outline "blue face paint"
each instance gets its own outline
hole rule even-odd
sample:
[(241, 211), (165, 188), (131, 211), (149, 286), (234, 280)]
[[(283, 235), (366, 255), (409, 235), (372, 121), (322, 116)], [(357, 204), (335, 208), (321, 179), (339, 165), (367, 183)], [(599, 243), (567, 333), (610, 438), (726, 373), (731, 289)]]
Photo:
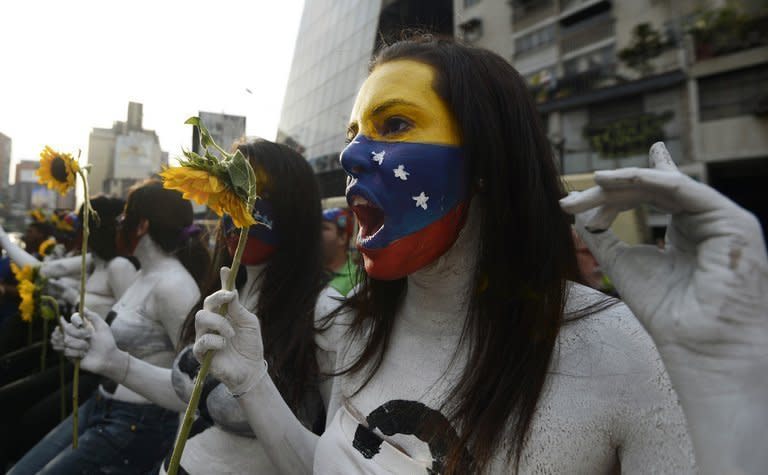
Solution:
[[(430, 262), (422, 262), (445, 252), (455, 240), (461, 227), (468, 198), (465, 161), (462, 149), (454, 146), (404, 142), (380, 142), (358, 135), (341, 154), (341, 165), (350, 177), (346, 192), (347, 200), (361, 223), (361, 231), (358, 237), (358, 248), (371, 262), (366, 261), (366, 268), (371, 272), (375, 260), (380, 260), (378, 278), (390, 278), (414, 266), (421, 267)], [(396, 255), (385, 255), (379, 252), (389, 248), (396, 249)], [(361, 205), (357, 197), (361, 197), (368, 203)], [(402, 262), (410, 262), (406, 267)]]
[[(248, 231), (248, 238), (241, 262), (245, 265), (258, 265), (267, 260), (274, 252), (279, 242), (279, 236), (274, 226), (272, 206), (268, 200), (262, 199), (257, 199), (252, 210), (252, 215), (258, 223), (251, 226)], [(223, 215), (222, 224), (230, 254), (234, 255), (239, 236), (239, 232), (229, 215)]]

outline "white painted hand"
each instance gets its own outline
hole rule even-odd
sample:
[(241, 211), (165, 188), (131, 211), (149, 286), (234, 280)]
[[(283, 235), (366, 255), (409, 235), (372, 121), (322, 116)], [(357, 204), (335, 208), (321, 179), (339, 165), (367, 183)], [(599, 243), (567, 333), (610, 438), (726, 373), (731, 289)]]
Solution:
[(59, 353), (63, 353), (65, 349), (64, 340), (64, 335), (61, 330), (60, 326), (56, 326), (51, 334), (50, 341), (52, 348)]
[(57, 299), (62, 300), (72, 305), (76, 305), (79, 301), (79, 292), (75, 289), (63, 283), (63, 279), (57, 278), (48, 279), (48, 287), (47, 289), (50, 295)]
[[(212, 351), (214, 355), (211, 364), (211, 374), (225, 384), (233, 394), (239, 394), (251, 387), (255, 379), (264, 375), (263, 343), (258, 318), (243, 307), (238, 299), (237, 290), (230, 291), (220, 290), (205, 298), (202, 310), (198, 311), (195, 318), (196, 340), (193, 350), (195, 355), (201, 363), (207, 352)], [(223, 287), (229, 275), (229, 268), (223, 267), (220, 274)], [(224, 303), (229, 306), (224, 318), (216, 312)]]
[[(576, 214), (577, 230), (614, 284), (619, 293), (656, 342), (687, 416), (699, 465), (704, 473), (758, 473), (768, 465), (768, 453), (765, 449), (763, 434), (768, 422), (768, 264), (762, 231), (755, 217), (713, 189), (680, 173), (662, 143), (656, 143), (650, 150), (651, 169), (633, 168), (595, 172), (596, 187), (564, 198), (561, 202), (564, 211)], [(653, 246), (630, 246), (620, 241), (607, 229), (618, 212), (643, 205), (651, 204), (672, 214), (664, 251)]]
[(96, 313), (85, 309), (87, 319), (85, 323), (78, 313), (72, 314), (71, 323), (61, 319), (65, 334), (64, 339), (64, 355), (71, 360), (79, 359), (81, 368), (107, 377), (119, 383), (124, 379), (127, 369), (129, 355), (118, 349), (108, 324)]

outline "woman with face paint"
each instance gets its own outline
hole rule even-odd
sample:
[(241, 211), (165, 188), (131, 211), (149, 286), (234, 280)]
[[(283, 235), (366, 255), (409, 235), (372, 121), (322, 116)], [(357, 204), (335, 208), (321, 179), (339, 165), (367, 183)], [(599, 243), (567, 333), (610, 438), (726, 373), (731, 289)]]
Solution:
[[(230, 303), (230, 317), (260, 315), (256, 323), (245, 320), (242, 334), (248, 337), (250, 327), (260, 327), (266, 343), (264, 351), (269, 373), (293, 412), (307, 430), (318, 432), (323, 429), (325, 410), (324, 401), (329, 399), (330, 386), (319, 384), (319, 366), (329, 373), (328, 357), (315, 342), (315, 312), (326, 314), (336, 302), (330, 298), (322, 263), (320, 197), (314, 177), (306, 160), (288, 147), (263, 140), (240, 144), (239, 149), (250, 161), (256, 173), (260, 198), (255, 203), (253, 215), (260, 224), (251, 227), (236, 282), (237, 291), (226, 293), (236, 297)], [(233, 394), (215, 378), (209, 377), (205, 383), (197, 418), (194, 423), (181, 460), (180, 473), (203, 474), (232, 473), (277, 473), (277, 469), (252, 431)], [(199, 365), (192, 351), (195, 329), (194, 317), (197, 309), (217, 309), (208, 299), (199, 301), (182, 328), (179, 345), (182, 349), (176, 357), (171, 369), (139, 361), (117, 351), (108, 328), (98, 322), (89, 338), (71, 338), (67, 344), (82, 357), (82, 366), (112, 378), (162, 407), (183, 413), (190, 396)], [(219, 290), (226, 279), (229, 266), (240, 234), (229, 216), (224, 216), (219, 227), (213, 267), (206, 280), (203, 295), (209, 295)], [(160, 468), (160, 473), (166, 473), (170, 459), (170, 450)], [(247, 362), (245, 370), (257, 372), (262, 369)], [(318, 337), (318, 344), (323, 346), (323, 339)], [(217, 314), (210, 318), (221, 319)]]
[[(205, 312), (198, 313), (195, 352), (215, 351), (211, 370), (238, 398), (253, 430), (283, 473), (497, 473), (522, 472), (570, 473), (659, 472), (687, 473), (695, 470), (691, 444), (682, 411), (654, 344), (628, 310), (590, 289), (572, 282), (579, 277), (569, 220), (557, 201), (565, 196), (538, 113), (521, 78), (504, 59), (483, 50), (429, 38), (397, 43), (381, 50), (356, 98), (341, 162), (348, 175), (347, 199), (361, 224), (357, 241), (368, 276), (336, 321), (350, 326), (338, 340), (336, 371), (325, 433), (319, 438), (298, 424), (265, 370), (259, 332), (251, 327), (248, 339), (236, 321), (210, 318)], [(233, 299), (222, 291), (208, 298), (219, 305)]]
[[(109, 373), (86, 359), (82, 359), (82, 369), (111, 375), (79, 409), (79, 446), (72, 449), (72, 419), (66, 419), (24, 456), (9, 473), (146, 473), (156, 465), (172, 444), (178, 418), (177, 413), (157, 406), (122, 383), (131, 363), (138, 366), (151, 365), (170, 368), (184, 317), (200, 297), (199, 283), (208, 271), (210, 258), (193, 223), (192, 205), (180, 193), (164, 189), (159, 181), (149, 181), (130, 191), (122, 218), (118, 223), (118, 240), (124, 252), (131, 253), (139, 262), (140, 270), (136, 278), (105, 317), (87, 309), (87, 322), (76, 313), (69, 323), (62, 321), (68, 332), (63, 339), (66, 355), (71, 359), (83, 355), (75, 350), (86, 346), (72, 335), (87, 338), (95, 329), (110, 330), (105, 320), (111, 321), (111, 351), (126, 357), (112, 363), (121, 364), (117, 373)], [(93, 345), (101, 344), (102, 340), (94, 339)]]

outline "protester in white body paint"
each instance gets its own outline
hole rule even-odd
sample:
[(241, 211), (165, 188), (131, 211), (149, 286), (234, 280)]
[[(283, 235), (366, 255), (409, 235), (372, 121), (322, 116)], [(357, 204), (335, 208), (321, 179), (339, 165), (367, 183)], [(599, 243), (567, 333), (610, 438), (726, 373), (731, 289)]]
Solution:
[[(259, 196), (252, 214), (261, 223), (250, 228), (236, 291), (229, 293), (236, 296), (238, 306), (258, 315), (266, 346), (264, 353), (271, 377), (276, 381), (281, 393), (306, 429), (320, 434), (324, 426), (326, 404), (331, 388), (321, 382), (321, 372), (331, 372), (333, 356), (323, 349), (325, 338), (315, 335), (315, 318), (329, 313), (338, 303), (330, 295), (339, 295), (326, 286), (321, 243), (321, 214), (319, 192), (311, 169), (305, 159), (288, 147), (263, 140), (239, 145), (240, 151), (249, 159), (257, 174)], [(260, 441), (256, 438), (232, 392), (210, 376), (205, 384), (197, 418), (194, 423), (181, 460), (180, 473), (201, 474), (245, 473), (264, 474), (278, 473)], [(189, 399), (199, 365), (191, 350), (195, 332), (193, 311), (185, 323), (180, 341), (181, 352), (177, 355), (172, 369), (147, 364), (115, 349), (115, 344), (107, 326), (96, 317), (94, 330), (81, 331), (68, 326), (68, 355), (82, 358), (81, 366), (114, 379), (162, 407), (183, 412)], [(219, 267), (229, 265), (240, 234), (226, 215), (222, 220), (217, 240), (216, 258), (206, 286), (206, 295), (217, 291), (229, 274), (225, 267), (219, 277)], [(159, 470), (164, 474), (170, 459), (170, 451)], [(255, 372), (266, 370), (262, 362), (249, 370)], [(247, 337), (249, 329), (243, 329), (242, 336)]]

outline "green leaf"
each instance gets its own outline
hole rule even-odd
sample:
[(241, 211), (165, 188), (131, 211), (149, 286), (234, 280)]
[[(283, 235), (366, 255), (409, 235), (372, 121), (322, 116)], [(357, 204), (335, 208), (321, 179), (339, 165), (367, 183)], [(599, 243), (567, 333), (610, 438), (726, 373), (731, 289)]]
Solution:
[(248, 191), (250, 187), (250, 176), (248, 168), (249, 166), (244, 156), (238, 151), (227, 164), (227, 172), (232, 186), (236, 194), (242, 198), (247, 200), (248, 196)]

